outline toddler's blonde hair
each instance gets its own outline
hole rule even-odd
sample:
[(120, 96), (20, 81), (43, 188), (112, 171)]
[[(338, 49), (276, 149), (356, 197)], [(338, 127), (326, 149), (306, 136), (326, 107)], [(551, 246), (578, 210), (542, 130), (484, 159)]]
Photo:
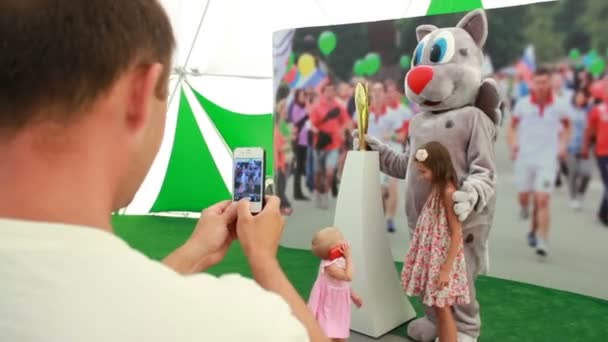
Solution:
[(311, 249), (313, 254), (321, 259), (329, 259), (329, 251), (339, 243), (343, 238), (342, 233), (335, 227), (327, 227), (318, 231), (314, 236), (312, 240), (312, 247)]

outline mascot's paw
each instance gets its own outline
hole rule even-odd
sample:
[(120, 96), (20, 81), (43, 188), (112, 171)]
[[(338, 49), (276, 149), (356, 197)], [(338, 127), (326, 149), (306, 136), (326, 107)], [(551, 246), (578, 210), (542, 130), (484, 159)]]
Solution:
[[(380, 150), (384, 145), (380, 140), (372, 136), (366, 135), (365, 136), (366, 144), (368, 148), (374, 151), (380, 151)], [(359, 137), (359, 131), (355, 129), (352, 133), (353, 141), (353, 150), (358, 150), (360, 146)]]
[(464, 221), (473, 210), (478, 198), (478, 195), (475, 189), (469, 184), (465, 182), (461, 188), (453, 194), (454, 210), (460, 221)]
[(438, 334), (437, 330), (437, 326), (426, 317), (423, 317), (410, 322), (407, 329), (408, 336), (416, 341), (423, 342), (432, 342), (437, 338)]

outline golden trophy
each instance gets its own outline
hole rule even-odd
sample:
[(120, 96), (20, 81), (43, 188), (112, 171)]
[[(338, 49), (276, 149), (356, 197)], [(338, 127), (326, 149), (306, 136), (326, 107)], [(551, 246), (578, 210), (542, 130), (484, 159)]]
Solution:
[(368, 86), (364, 83), (357, 83), (354, 97), (359, 123), (359, 147), (357, 151), (349, 151), (342, 171), (339, 190), (334, 213), (334, 226), (339, 227), (352, 249), (352, 259), (359, 275), (354, 277), (351, 284), (352, 288), (370, 303), (352, 312), (351, 329), (365, 335), (377, 338), (387, 333), (406, 322), (416, 317), (413, 307), (404, 294), (400, 284), (400, 277), (395, 268), (388, 238), (384, 230), (386, 224), (382, 200), (382, 193), (380, 183), (379, 151), (367, 151), (365, 137), (368, 132), (370, 105)]
[(355, 90), (355, 100), (356, 110), (358, 114), (359, 138), (359, 151), (366, 151), (366, 144), (365, 135), (367, 134), (369, 117), (369, 105), (370, 103), (368, 93), (368, 84), (363, 85), (362, 83), (358, 83)]

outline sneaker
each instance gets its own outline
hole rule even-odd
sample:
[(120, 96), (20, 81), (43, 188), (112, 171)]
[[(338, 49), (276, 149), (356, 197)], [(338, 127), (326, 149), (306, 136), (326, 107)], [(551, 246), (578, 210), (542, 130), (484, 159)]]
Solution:
[(535, 234), (531, 232), (528, 235), (528, 243), (531, 248), (537, 247), (538, 241), (538, 240)]
[(320, 195), (319, 205), (318, 208), (325, 210), (329, 208), (329, 199), (330, 195), (328, 191), (327, 193), (321, 194)]
[(548, 253), (548, 250), (547, 245), (543, 240), (539, 239), (536, 248), (536, 254), (543, 257), (546, 257)]
[(314, 199), (315, 205), (317, 208), (322, 208), (322, 195), (318, 192), (315, 191), (314, 195)]
[(388, 232), (393, 233), (395, 232), (395, 225), (393, 221), (393, 220), (388, 219), (390, 220), (387, 220), (387, 228)]
[(520, 218), (523, 220), (527, 220), (529, 217), (530, 216), (529, 209), (528, 207), (523, 207), (522, 205), (520, 213)]

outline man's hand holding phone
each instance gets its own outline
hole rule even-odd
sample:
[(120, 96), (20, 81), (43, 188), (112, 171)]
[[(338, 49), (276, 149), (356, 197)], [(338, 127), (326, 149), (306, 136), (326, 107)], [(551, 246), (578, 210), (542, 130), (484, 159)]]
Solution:
[(236, 227), (236, 233), (242, 248), (250, 263), (254, 263), (262, 259), (261, 262), (276, 259), (277, 252), (284, 225), (284, 221), (280, 212), (280, 201), (278, 197), (272, 196), (265, 196), (266, 203), (262, 211), (256, 215), (252, 215), (250, 208), (250, 202), (247, 200), (239, 200), (237, 209), (238, 215)]
[(223, 260), (231, 244), (236, 237), (235, 223), (237, 218), (237, 210), (236, 205), (230, 201), (223, 201), (208, 208), (203, 211), (190, 238), (182, 246), (165, 258), (164, 263), (178, 272), (184, 274), (189, 274), (201, 272)]

